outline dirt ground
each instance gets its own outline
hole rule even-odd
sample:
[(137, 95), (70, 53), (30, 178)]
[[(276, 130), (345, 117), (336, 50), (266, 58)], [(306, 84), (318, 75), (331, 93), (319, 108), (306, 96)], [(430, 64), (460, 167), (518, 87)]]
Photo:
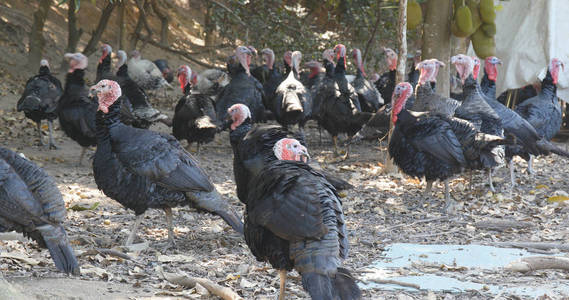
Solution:
[[(27, 298), (44, 299), (119, 299), (168, 298), (217, 299), (199, 289), (182, 287), (168, 282), (161, 275), (160, 270), (205, 278), (232, 289), (245, 299), (275, 299), (278, 292), (278, 275), (269, 265), (255, 261), (242, 238), (217, 217), (200, 213), (188, 208), (175, 208), (174, 223), (177, 243), (174, 249), (163, 250), (167, 235), (164, 212), (155, 210), (148, 210), (133, 249), (122, 247), (135, 216), (98, 190), (93, 179), (90, 161), (78, 167), (80, 147), (64, 135), (56, 121), (55, 136), (58, 149), (50, 151), (38, 146), (34, 124), (15, 111), (16, 102), (23, 87), (23, 81), (9, 80), (2, 83), (0, 107), (0, 138), (2, 145), (22, 153), (48, 171), (57, 181), (68, 208), (66, 228), (82, 268), (82, 276), (68, 277), (56, 271), (47, 251), (19, 235), (2, 235), (0, 241), (0, 271), (8, 281)], [(350, 159), (338, 163), (331, 151), (331, 139), (324, 132), (321, 145), (315, 123), (308, 123), (309, 153), (327, 170), (347, 180), (356, 187), (346, 192), (343, 201), (351, 249), (345, 264), (360, 279), (370, 272), (370, 264), (385, 259), (385, 250), (394, 243), (439, 244), (484, 244), (518, 241), (565, 242), (569, 237), (568, 207), (563, 203), (549, 203), (548, 196), (565, 195), (569, 190), (566, 161), (556, 156), (535, 159), (536, 174), (532, 177), (525, 172), (526, 163), (516, 159), (517, 185), (511, 194), (507, 168), (499, 169), (493, 177), (498, 193), (490, 194), (484, 174), (475, 174), (471, 190), (468, 176), (455, 178), (451, 184), (452, 194), (459, 204), (458, 214), (450, 216), (443, 212), (443, 185), (435, 185), (432, 198), (423, 197), (424, 183), (400, 174), (384, 175), (383, 168), (385, 146), (380, 146), (377, 141), (365, 142), (353, 146)], [(550, 283), (569, 286), (569, 277), (566, 272), (549, 270), (520, 274), (501, 269), (487, 270), (458, 267), (415, 265), (392, 270), (401, 275), (435, 273), (458, 279), (467, 278), (483, 285), (497, 285), (501, 287), (530, 287)], [(244, 208), (236, 197), (232, 169), (232, 153), (226, 131), (203, 147), (198, 157), (218, 189), (240, 212)], [(496, 294), (484, 288), (473, 290), (428, 291), (428, 281), (425, 290), (397, 290), (396, 286), (377, 284), (363, 291), (365, 299), (518, 299), (532, 298), (507, 292)], [(292, 271), (287, 284), (288, 299), (306, 299), (298, 274)], [(170, 115), (180, 92), (171, 90), (169, 99), (154, 102), (157, 107)], [(117, 250), (130, 256), (131, 260), (92, 251), (100, 248)], [(482, 226), (497, 220), (510, 221), (506, 227)], [(169, 132), (169, 127), (153, 126), (153, 130)], [(547, 295), (552, 298), (561, 298), (562, 294), (552, 292)]]

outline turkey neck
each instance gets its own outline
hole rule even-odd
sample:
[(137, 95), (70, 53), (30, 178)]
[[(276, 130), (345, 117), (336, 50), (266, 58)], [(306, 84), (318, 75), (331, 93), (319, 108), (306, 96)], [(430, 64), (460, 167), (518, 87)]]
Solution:
[(334, 77), (333, 76), (335, 70), (335, 67), (333, 63), (331, 61), (325, 60), (324, 59), (324, 64), (326, 71), (326, 76), (330, 77)]
[(47, 75), (51, 74), (49, 67), (45, 66), (41, 66), (39, 69), (39, 75)]
[(185, 96), (189, 96), (191, 93), (191, 83), (188, 82), (184, 87), (184, 88), (183, 92)]
[(541, 93), (546, 97), (542, 97), (542, 98), (547, 99), (554, 99), (556, 95), (557, 86), (553, 83), (553, 79), (551, 74), (549, 70), (548, 70), (546, 75), (542, 81), (541, 88)]
[[(465, 96), (467, 95), (471, 95), (475, 93), (479, 93), (479, 86), (477, 82), (473, 77), (472, 74), (465, 80), (465, 82), (463, 86), (463, 91)], [(468, 97), (465, 97), (465, 101), (467, 98)]]
[(335, 74), (337, 74), (345, 76), (345, 57), (340, 57), (337, 62), (335, 69)]
[(97, 76), (96, 80), (97, 82), (105, 77), (106, 75), (111, 74), (111, 59), (110, 55), (107, 55), (101, 62), (97, 67)]
[(119, 97), (109, 108), (109, 112), (105, 114), (101, 111), (97, 111), (96, 116), (96, 123), (97, 139), (100, 141), (107, 141), (110, 137), (110, 129), (120, 124), (121, 124), (120, 118), (121, 100)]
[(127, 77), (128, 75), (128, 67), (126, 63), (119, 67), (119, 69), (117, 71), (116, 75), (120, 77)]
[(83, 69), (77, 69), (72, 72), (67, 74), (66, 77), (66, 85), (70, 83), (80, 85), (85, 85), (84, 74), (85, 76), (85, 70)]
[(480, 85), (483, 94), (487, 97), (491, 99), (496, 99), (496, 83), (488, 78), (488, 76), (485, 72)]
[(236, 152), (238, 144), (242, 141), (246, 134), (250, 131), (252, 127), (252, 123), (250, 118), (247, 118), (243, 123), (234, 130), (230, 132), (230, 142), (234, 151), (234, 155)]

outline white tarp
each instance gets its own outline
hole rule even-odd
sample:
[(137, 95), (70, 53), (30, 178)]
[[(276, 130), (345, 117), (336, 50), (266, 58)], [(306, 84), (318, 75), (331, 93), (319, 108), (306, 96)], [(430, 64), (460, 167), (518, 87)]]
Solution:
[(497, 79), (497, 95), (508, 89), (518, 88), (538, 81), (537, 77), (547, 66), (551, 58), (557, 57), (565, 63), (567, 69), (559, 73), (558, 89), (557, 94), (559, 98), (569, 102), (569, 0), (511, 0), (509, 1), (496, 1), (496, 4), (503, 4), (503, 9), (497, 13), (496, 24), (497, 29), (496, 40), (496, 56), (503, 61), (503, 65), (498, 71), (499, 75)]

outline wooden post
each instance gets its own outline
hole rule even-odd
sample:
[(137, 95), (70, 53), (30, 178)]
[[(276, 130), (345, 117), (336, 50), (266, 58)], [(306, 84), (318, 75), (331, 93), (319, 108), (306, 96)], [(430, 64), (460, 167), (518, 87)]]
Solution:
[(35, 70), (39, 68), (40, 61), (41, 61), (45, 44), (45, 39), (43, 35), (43, 29), (51, 6), (52, 2), (51, 0), (40, 0), (38, 9), (33, 13), (33, 22), (31, 30), (29, 34), (29, 48), (27, 66), (28, 70)]

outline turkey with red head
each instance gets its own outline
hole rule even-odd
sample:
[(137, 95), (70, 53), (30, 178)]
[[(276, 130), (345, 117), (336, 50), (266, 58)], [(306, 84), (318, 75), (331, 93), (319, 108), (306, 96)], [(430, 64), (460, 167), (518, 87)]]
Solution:
[(168, 239), (170, 245), (174, 243), (171, 208), (188, 205), (218, 215), (227, 223), (238, 232), (243, 233), (241, 220), (230, 205), (217, 191), (205, 172), (188, 152), (184, 150), (173, 136), (144, 129), (136, 128), (122, 124), (120, 120), (120, 108), (121, 102), (116, 100), (121, 96), (120, 86), (114, 81), (102, 80), (90, 90), (98, 95), (97, 128), (97, 149), (93, 163), (93, 172), (96, 184), (107, 196), (117, 201), (127, 208), (134, 210), (137, 219), (125, 244), (131, 244), (134, 240), (137, 229), (144, 217), (145, 211), (150, 208), (164, 209), (168, 225)]
[(355, 64), (357, 68), (357, 73), (355, 78), (351, 83), (357, 93), (359, 102), (361, 106), (362, 111), (370, 112), (373, 113), (377, 111), (380, 107), (384, 105), (384, 101), (379, 92), (373, 84), (365, 78), (366, 74), (365, 74), (361, 52), (359, 49), (355, 48), (352, 52), (353, 59)]

